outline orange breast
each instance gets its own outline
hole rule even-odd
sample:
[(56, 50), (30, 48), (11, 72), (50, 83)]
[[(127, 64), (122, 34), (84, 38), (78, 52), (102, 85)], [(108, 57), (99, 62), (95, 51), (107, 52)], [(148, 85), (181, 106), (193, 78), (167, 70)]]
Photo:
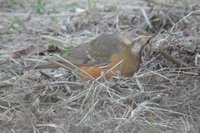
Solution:
[(105, 76), (106, 79), (110, 79), (114, 74), (111, 70), (110, 72), (111, 67), (108, 67), (102, 68), (97, 65), (93, 66), (85, 66), (87, 65), (80, 67), (81, 71), (80, 69), (80, 74), (85, 80), (89, 80), (94, 78), (96, 79), (102, 75), (104, 72)]

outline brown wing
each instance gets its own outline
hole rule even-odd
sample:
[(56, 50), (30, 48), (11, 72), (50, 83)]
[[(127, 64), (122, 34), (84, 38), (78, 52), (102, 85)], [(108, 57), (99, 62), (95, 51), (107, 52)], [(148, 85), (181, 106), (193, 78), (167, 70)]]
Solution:
[(77, 66), (86, 65), (99, 65), (101, 66), (108, 65), (110, 57), (115, 53), (118, 53), (124, 46), (123, 42), (119, 40), (121, 39), (119, 38), (123, 38), (121, 34), (120, 33), (116, 33), (110, 34), (103, 33), (89, 43), (81, 45), (78, 46), (73, 49), (66, 55), (63, 57), (72, 63)]

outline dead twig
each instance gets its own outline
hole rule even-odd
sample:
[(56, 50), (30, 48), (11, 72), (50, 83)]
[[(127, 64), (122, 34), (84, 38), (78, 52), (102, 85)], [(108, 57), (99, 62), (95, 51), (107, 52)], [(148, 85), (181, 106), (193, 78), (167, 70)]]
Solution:
[(183, 67), (189, 67), (189, 65), (183, 62), (176, 59), (169, 54), (170, 53), (165, 52), (163, 47), (159, 47), (159, 51), (162, 56), (163, 54), (163, 57), (167, 59), (173, 63), (180, 67), (182, 66)]

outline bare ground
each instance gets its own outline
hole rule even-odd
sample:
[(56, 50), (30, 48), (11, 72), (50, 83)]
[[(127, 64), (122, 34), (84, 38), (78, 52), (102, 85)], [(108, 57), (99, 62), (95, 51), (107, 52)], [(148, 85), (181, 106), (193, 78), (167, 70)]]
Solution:
[[(89, 6), (88, 1), (71, 0), (67, 1), (59, 0), (55, 1), (45, 0), (44, 4), (31, 0), (27, 1), (21, 0), (0, 1), (0, 94), (0, 132), (9, 133), (62, 133), (69, 132), (73, 133), (86, 132), (103, 132), (160, 133), (200, 133), (200, 17), (199, 2), (195, 0), (188, 1), (184, 0), (155, 1), (127, 0), (122, 1), (118, 0), (109, 1), (101, 0), (95, 3), (95, 0), (90, 1), (91, 6)], [(125, 34), (132, 40), (139, 35), (156, 35), (143, 52), (142, 62), (140, 70), (131, 78), (126, 78), (119, 76), (117, 81), (107, 81), (103, 82), (89, 81), (83, 81), (75, 71), (68, 71), (64, 69), (51, 70), (46, 70), (24, 69), (28, 64), (33, 63), (38, 64), (51, 59), (58, 59), (52, 54), (57, 54), (61, 55), (71, 47), (81, 44), (90, 40), (99, 34), (104, 32), (111, 33), (115, 31), (119, 31)]]

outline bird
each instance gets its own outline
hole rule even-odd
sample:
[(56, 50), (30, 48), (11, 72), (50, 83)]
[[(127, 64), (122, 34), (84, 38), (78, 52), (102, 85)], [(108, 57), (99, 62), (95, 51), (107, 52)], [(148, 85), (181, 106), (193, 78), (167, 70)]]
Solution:
[(139, 70), (141, 62), (141, 54), (144, 47), (149, 41), (153, 36), (149, 36), (141, 35), (132, 41), (131, 41), (123, 34), (118, 32), (110, 33), (103, 33), (98, 36), (94, 39), (89, 42), (79, 45), (69, 50), (69, 52), (62, 56), (63, 61), (52, 62), (44, 64), (40, 64), (34, 67), (36, 69), (53, 68), (66, 67), (70, 69), (78, 68), (78, 73), (84, 80), (99, 79), (103, 77), (108, 80), (117, 75), (121, 75), (125, 77), (129, 77), (133, 76), (135, 72)]

